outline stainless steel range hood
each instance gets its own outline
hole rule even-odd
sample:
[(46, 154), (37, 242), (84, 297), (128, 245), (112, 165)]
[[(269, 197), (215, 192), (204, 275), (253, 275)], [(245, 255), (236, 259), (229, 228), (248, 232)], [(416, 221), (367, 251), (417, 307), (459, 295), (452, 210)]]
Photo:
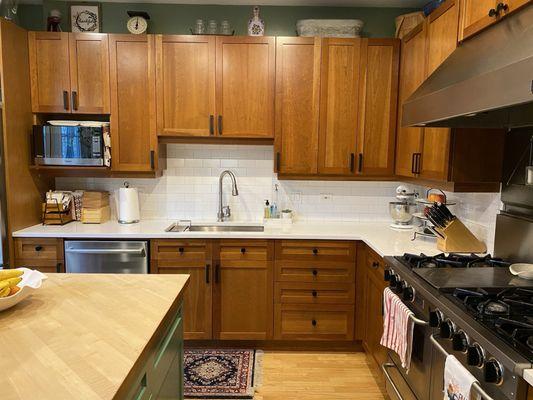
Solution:
[(404, 104), (402, 126), (481, 127), (510, 127), (533, 126), (533, 5), (530, 5), (476, 36), (464, 42), (449, 57), (413, 94)]

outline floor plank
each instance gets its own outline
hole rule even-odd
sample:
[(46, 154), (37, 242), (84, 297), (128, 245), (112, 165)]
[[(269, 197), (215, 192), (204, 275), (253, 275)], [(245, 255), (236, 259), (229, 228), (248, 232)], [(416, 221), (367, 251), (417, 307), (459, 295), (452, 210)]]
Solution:
[(265, 351), (263, 362), (263, 370), (262, 385), (259, 389), (254, 400), (380, 400), (384, 399), (379, 386), (372, 374), (364, 353), (351, 353), (295, 352)]

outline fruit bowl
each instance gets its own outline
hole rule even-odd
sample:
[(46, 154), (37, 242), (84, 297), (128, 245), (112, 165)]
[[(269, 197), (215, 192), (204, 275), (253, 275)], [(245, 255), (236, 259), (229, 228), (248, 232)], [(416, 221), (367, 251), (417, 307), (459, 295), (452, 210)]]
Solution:
[(31, 295), (34, 291), (41, 287), (43, 280), (47, 279), (46, 275), (45, 275), (38, 271), (25, 268), (17, 268), (23, 272), (22, 279), (18, 284), (20, 290), (11, 296), (5, 297), (0, 298), (0, 311), (2, 311), (12, 307)]

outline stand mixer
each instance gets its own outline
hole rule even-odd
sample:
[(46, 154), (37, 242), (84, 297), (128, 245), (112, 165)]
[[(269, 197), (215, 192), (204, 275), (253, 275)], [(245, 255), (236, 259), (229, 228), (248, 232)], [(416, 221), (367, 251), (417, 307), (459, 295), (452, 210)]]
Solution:
[(394, 222), (390, 226), (394, 229), (412, 229), (413, 214), (418, 210), (418, 206), (415, 201), (415, 199), (418, 195), (417, 193), (411, 190), (406, 185), (401, 185), (396, 188), (396, 197), (399, 201), (391, 202), (389, 204), (389, 212)]

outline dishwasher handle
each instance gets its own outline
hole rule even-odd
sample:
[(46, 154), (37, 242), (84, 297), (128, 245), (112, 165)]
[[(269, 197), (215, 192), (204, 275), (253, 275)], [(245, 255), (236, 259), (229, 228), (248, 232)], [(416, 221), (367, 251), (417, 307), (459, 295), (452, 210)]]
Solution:
[(97, 254), (108, 255), (119, 254), (138, 255), (142, 257), (146, 257), (146, 250), (142, 247), (137, 249), (69, 249), (65, 250), (66, 253), (89, 254)]

